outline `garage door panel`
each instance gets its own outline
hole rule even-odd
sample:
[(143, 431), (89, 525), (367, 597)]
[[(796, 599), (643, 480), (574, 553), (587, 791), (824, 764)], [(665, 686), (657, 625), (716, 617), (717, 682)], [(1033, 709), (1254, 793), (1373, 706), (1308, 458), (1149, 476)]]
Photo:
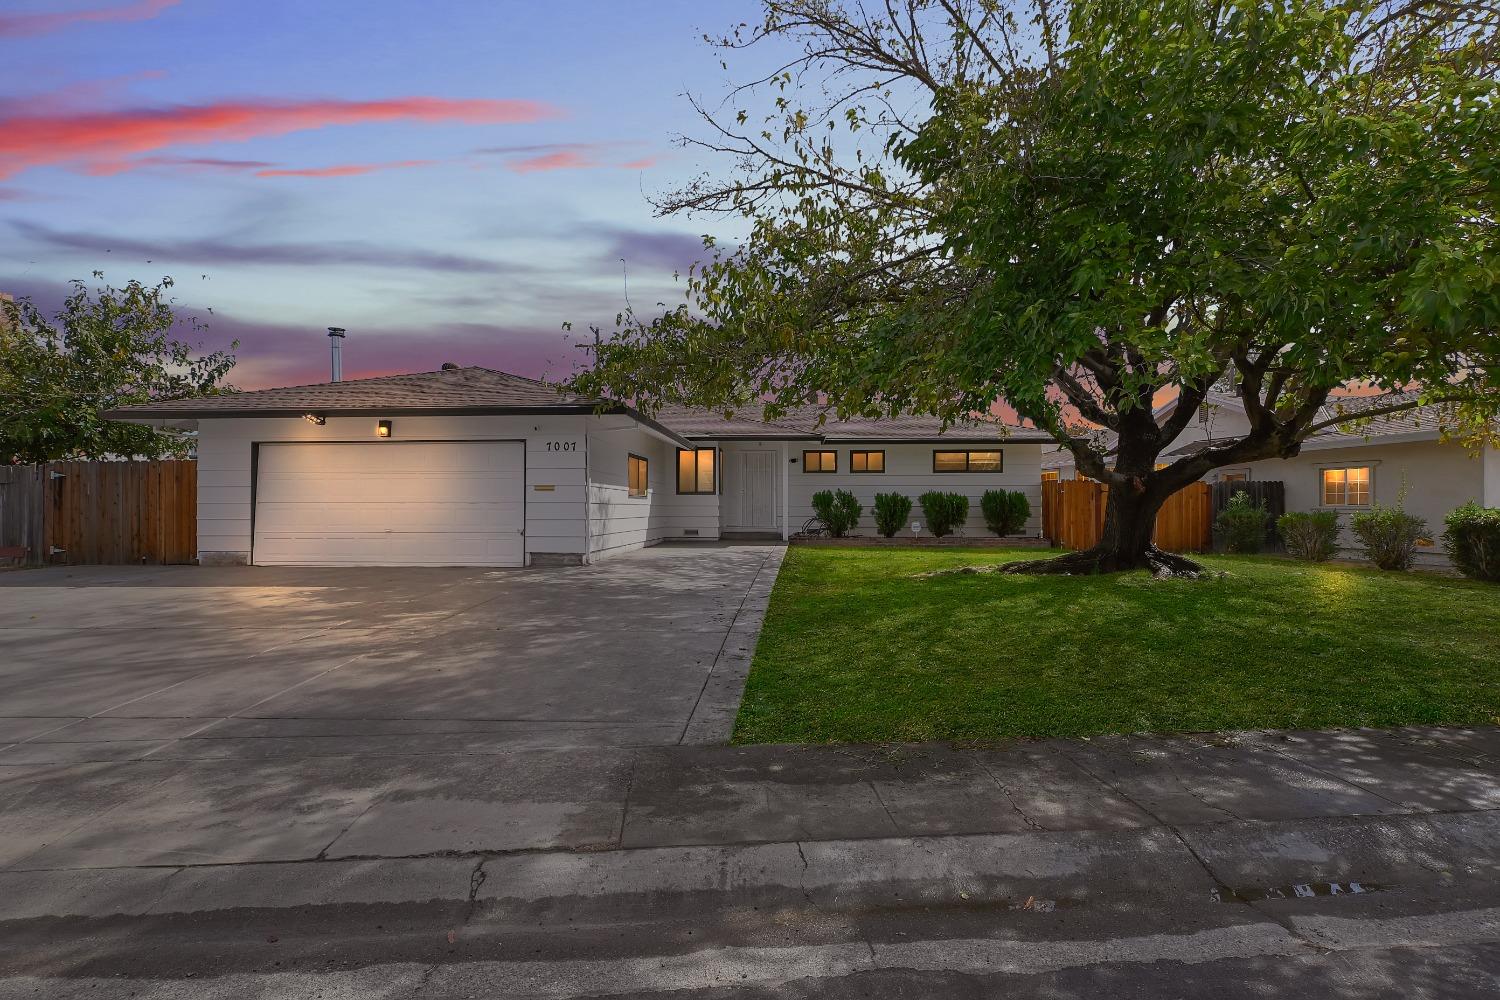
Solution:
[(368, 565), (483, 565), (516, 566), (524, 564), (524, 450), (519, 442), (382, 442), (262, 444), (258, 463), (254, 562), (262, 564)]

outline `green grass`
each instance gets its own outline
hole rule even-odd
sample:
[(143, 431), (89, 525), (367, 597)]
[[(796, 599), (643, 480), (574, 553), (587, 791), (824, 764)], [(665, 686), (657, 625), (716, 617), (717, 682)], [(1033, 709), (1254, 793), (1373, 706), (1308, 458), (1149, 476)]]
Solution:
[(932, 569), (1034, 557), (1040, 553), (987, 550), (845, 549), (792, 547), (775, 587), (733, 737), (736, 743), (954, 740), (981, 742), (1015, 737), (1080, 736), (1103, 733), (1493, 723), (1500, 714), (1500, 586), (1431, 575), (1301, 563), (1269, 557), (1207, 557), (1203, 562), (1230, 575), (1213, 581), (1153, 580), (1143, 573), (1093, 577), (959, 575), (922, 579), (914, 575)]

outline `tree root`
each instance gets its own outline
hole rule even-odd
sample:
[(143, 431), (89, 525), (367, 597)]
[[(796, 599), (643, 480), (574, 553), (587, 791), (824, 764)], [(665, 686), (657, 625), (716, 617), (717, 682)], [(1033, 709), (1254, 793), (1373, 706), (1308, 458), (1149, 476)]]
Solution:
[(1183, 578), (1197, 579), (1215, 575), (1200, 564), (1186, 557), (1150, 546), (1137, 562), (1120, 559), (1120, 553), (1100, 547), (1048, 558), (1006, 564), (999, 570), (1008, 574), (1047, 575), (1090, 575), (1116, 572), (1139, 568), (1149, 569), (1155, 579)]

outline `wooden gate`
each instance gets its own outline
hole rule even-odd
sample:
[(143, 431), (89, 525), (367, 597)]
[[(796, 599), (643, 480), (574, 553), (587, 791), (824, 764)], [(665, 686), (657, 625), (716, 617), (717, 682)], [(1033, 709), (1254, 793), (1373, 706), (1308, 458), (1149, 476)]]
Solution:
[(196, 558), (196, 461), (143, 461), (57, 462), (34, 466), (17, 466), (0, 469), (0, 548), (25, 547), (28, 564), (162, 564), (193, 563)]
[[(1042, 483), (1042, 518), (1044, 535), (1055, 544), (1068, 549), (1087, 549), (1098, 542), (1104, 526), (1108, 487), (1092, 480), (1056, 480)], [(1158, 512), (1154, 535), (1155, 545), (1171, 551), (1204, 551), (1212, 546), (1212, 491), (1207, 483), (1195, 482), (1169, 497)]]

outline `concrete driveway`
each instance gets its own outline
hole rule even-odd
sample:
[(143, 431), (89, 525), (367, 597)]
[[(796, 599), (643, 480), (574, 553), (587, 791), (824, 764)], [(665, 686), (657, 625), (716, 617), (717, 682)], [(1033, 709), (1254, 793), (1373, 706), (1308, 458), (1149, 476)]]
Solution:
[(589, 567), (525, 570), (60, 567), (0, 575), (0, 761), (8, 764), (278, 756), (535, 747), (654, 745), (725, 739), (762, 607), (782, 551), (779, 547), (727, 546), (713, 548), (657, 547)]
[(635, 748), (727, 740), (771, 584), (784, 551), (780, 546), (656, 547), (591, 567), (496, 571), (224, 568), (62, 568), (0, 575), (0, 868), (244, 862), (338, 856), (588, 846), (617, 842)]

